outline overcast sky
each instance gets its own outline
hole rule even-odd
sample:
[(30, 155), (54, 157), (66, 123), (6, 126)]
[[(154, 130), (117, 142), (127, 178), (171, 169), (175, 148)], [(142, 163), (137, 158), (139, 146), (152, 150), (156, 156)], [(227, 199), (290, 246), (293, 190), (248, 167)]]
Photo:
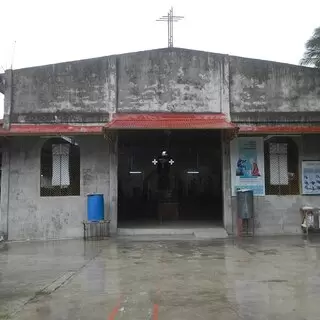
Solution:
[[(13, 69), (127, 52), (167, 47), (167, 31), (165, 23), (154, 21), (159, 17), (166, 14), (172, 5), (176, 15), (184, 15), (185, 19), (174, 25), (174, 46), (213, 52), (298, 64), (304, 50), (304, 43), (311, 36), (314, 29), (320, 25), (320, 0), (190, 0), (89, 0), (0, 0), (0, 9), (2, 30), (0, 40), (0, 72), (9, 67), (13, 61)], [(13, 55), (13, 44), (16, 40), (15, 50)]]

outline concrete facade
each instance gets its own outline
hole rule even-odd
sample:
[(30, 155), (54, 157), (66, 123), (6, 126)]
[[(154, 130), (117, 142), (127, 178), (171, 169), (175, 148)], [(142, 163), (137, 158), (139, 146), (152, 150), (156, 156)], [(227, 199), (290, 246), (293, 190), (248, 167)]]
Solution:
[(12, 94), (12, 101), (11, 122), (26, 123), (96, 123), (108, 121), (108, 115), (115, 109), (116, 101), (116, 60), (112, 57), (101, 58), (63, 63), (38, 67), (14, 70), (12, 79), (14, 86)]
[[(77, 138), (80, 149), (80, 196), (54, 197), (40, 197), (40, 156), (41, 148), (46, 139), (37, 137), (13, 137), (8, 139), (3, 155), (2, 182), (1, 209), (1, 228), (8, 233), (9, 240), (79, 238), (83, 236), (82, 222), (86, 217), (86, 195), (92, 193), (103, 193), (105, 197), (105, 216), (111, 219), (111, 231), (115, 233), (116, 219), (115, 207), (108, 205), (113, 203), (114, 194), (110, 191), (110, 183), (116, 176), (116, 168), (112, 167), (113, 162), (109, 143), (101, 136), (82, 136)], [(10, 148), (10, 154), (6, 151)]]
[(227, 56), (217, 54), (181, 49), (161, 49), (155, 50), (58, 64), (14, 70), (12, 80), (14, 84), (13, 93), (7, 92), (6, 97), (12, 96), (12, 103), (8, 101), (7, 109), (11, 116), (11, 123), (104, 123), (108, 121), (109, 115), (118, 112), (167, 112), (224, 113), (229, 114), (229, 65)]
[(231, 99), (230, 108), (230, 112), (236, 116), (237, 113), (272, 112), (310, 112), (319, 111), (320, 101), (320, 70), (280, 63), (235, 57), (230, 57), (230, 95)]
[(253, 113), (266, 113), (275, 112), (285, 114), (294, 111), (302, 114), (319, 111), (320, 101), (320, 70), (268, 61), (257, 60), (191, 50), (172, 48), (133, 53), (16, 70), (8, 70), (4, 76), (6, 84), (2, 86), (5, 97), (5, 115), (10, 115), (10, 123), (104, 123), (109, 120), (109, 115), (118, 112), (181, 112), (204, 113), (231, 113), (232, 119), (237, 122), (241, 116)]
[[(300, 195), (266, 195), (262, 197), (254, 197), (255, 215), (255, 225), (257, 234), (264, 235), (296, 234), (301, 232), (300, 223), (301, 225), (301, 218), (298, 210), (303, 206), (310, 206), (319, 207), (320, 203), (320, 197), (316, 195), (302, 195), (301, 180), (300, 183)], [(319, 143), (320, 135), (304, 135), (293, 138), (299, 150), (299, 172), (301, 172), (301, 163), (305, 160), (320, 160), (320, 148)], [(233, 221), (236, 221), (236, 198), (232, 196), (232, 203)], [(233, 228), (233, 232), (236, 232), (236, 226), (234, 223)]]
[(192, 112), (197, 113), (224, 112), (229, 113), (229, 70), (228, 61), (225, 56), (203, 52), (199, 52), (188, 50), (179, 50), (171, 50), (149, 51), (140, 53), (124, 55), (120, 56), (118, 60), (119, 67), (118, 72), (119, 96), (117, 112)]
[[(235, 124), (242, 125), (277, 124), (281, 125), (302, 124), (320, 125), (320, 70), (271, 62), (176, 48), (170, 48), (105, 57), (16, 70), (9, 70), (0, 77), (0, 91), (5, 93), (5, 110), (2, 136), (6, 136), (3, 143), (2, 166), (0, 231), (4, 231), (12, 239), (74, 238), (83, 236), (81, 222), (85, 217), (86, 194), (99, 191), (105, 195), (105, 210), (110, 218), (112, 234), (117, 232), (117, 134), (108, 134), (103, 138), (102, 128), (117, 113), (222, 113)], [(37, 136), (10, 136), (10, 125), (54, 124), (101, 125), (100, 136), (74, 136), (80, 145), (81, 163), (81, 196), (63, 197), (40, 197), (40, 151), (45, 138)], [(316, 196), (267, 196), (255, 198), (257, 232), (262, 234), (297, 233), (300, 229), (300, 217), (297, 209), (303, 204), (317, 205), (320, 198)], [(222, 142), (224, 227), (230, 235), (235, 232), (236, 211), (235, 200), (231, 195), (229, 135), (223, 133)], [(299, 160), (320, 160), (320, 151), (316, 148), (319, 135), (309, 135), (299, 137)]]

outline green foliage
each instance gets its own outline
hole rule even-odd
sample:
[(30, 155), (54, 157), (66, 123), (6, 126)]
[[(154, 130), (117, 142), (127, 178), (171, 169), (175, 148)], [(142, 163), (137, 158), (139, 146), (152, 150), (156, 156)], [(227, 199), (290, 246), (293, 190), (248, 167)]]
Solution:
[(301, 65), (309, 66), (313, 66), (319, 68), (320, 68), (320, 27), (319, 27), (315, 29), (313, 34), (311, 38), (307, 41), (305, 46), (306, 50), (303, 57), (300, 62)]

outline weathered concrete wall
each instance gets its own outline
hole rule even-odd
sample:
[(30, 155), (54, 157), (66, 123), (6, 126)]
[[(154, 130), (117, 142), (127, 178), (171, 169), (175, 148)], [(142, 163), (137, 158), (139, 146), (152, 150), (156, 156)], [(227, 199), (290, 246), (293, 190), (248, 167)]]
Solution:
[[(95, 192), (105, 194), (105, 213), (110, 216), (110, 199), (113, 195), (110, 191), (110, 170), (115, 171), (110, 166), (109, 142), (102, 137), (92, 136), (84, 136), (76, 139), (80, 146), (81, 176), (81, 196), (57, 197), (40, 197), (40, 151), (45, 140), (35, 137), (12, 138), (10, 142), (10, 165), (5, 162), (2, 187), (9, 187), (9, 197), (6, 201), (6, 193), (2, 193), (1, 222), (2, 231), (6, 231), (6, 216), (8, 208), (9, 217), (8, 221), (9, 239), (17, 240), (22, 239), (58, 239), (83, 237), (82, 221), (86, 218), (86, 195)], [(113, 212), (111, 218), (115, 228), (117, 219), (116, 212)], [(8, 169), (10, 173), (9, 185), (7, 179)]]
[(109, 190), (107, 199), (108, 203), (108, 208), (110, 223), (110, 231), (113, 235), (117, 233), (118, 216), (118, 135), (114, 132), (110, 132), (106, 134), (106, 138), (108, 142), (109, 146)]
[[(299, 195), (283, 196), (269, 195), (264, 197), (255, 197), (254, 202), (256, 216), (255, 218), (256, 234), (263, 235), (292, 234), (301, 233), (301, 220), (299, 210), (300, 207), (306, 205), (319, 206), (320, 198), (319, 196), (307, 196)], [(234, 211), (236, 213), (236, 200), (234, 196), (232, 200)], [(235, 231), (236, 225), (235, 224), (234, 229)]]
[(225, 56), (211, 53), (180, 49), (162, 49), (128, 54), (119, 56), (118, 69), (119, 98), (117, 112), (220, 112), (229, 113), (229, 74), (228, 61)]
[(10, 121), (14, 123), (91, 123), (107, 122), (111, 113), (120, 112), (222, 112), (229, 116), (229, 64), (227, 56), (205, 52), (173, 48), (147, 51), (50, 65), (16, 70), (13, 71), (12, 101), (8, 105), (8, 113), (11, 109)]
[(1, 191), (0, 214), (0, 234), (3, 233), (6, 237), (8, 233), (8, 217), (9, 201), (8, 203), (9, 195), (9, 188), (10, 182), (9, 178), (10, 166), (10, 145), (8, 140), (4, 139), (1, 142), (2, 154), (1, 152), (2, 157), (1, 178)]
[(224, 227), (228, 233), (228, 234), (232, 234), (233, 232), (234, 219), (233, 212), (231, 197), (232, 192), (231, 191), (231, 173), (230, 150), (230, 142), (227, 135), (224, 131), (221, 138), (222, 148), (221, 147), (222, 153), (222, 178), (223, 200), (223, 221)]
[[(279, 63), (176, 48), (168, 48), (64, 63), (24, 69), (14, 70), (11, 77), (13, 81), (12, 90), (10, 85), (6, 87), (7, 103), (5, 111), (10, 117), (11, 122), (32, 123), (96, 123), (108, 121), (110, 113), (119, 112), (222, 112), (228, 116), (232, 113), (237, 121), (238, 114), (279, 113), (306, 112), (314, 112), (320, 108), (320, 70)], [(10, 74), (6, 73), (5, 80), (10, 84)]]
[(5, 88), (4, 95), (4, 106), (3, 123), (3, 127), (8, 130), (10, 123), (10, 118), (12, 110), (13, 86), (13, 71), (8, 69), (5, 73), (4, 90)]
[(115, 57), (104, 57), (100, 58), (69, 62), (37, 67), (15, 70), (13, 72), (13, 102), (12, 107), (11, 122), (44, 123), (56, 122), (60, 123), (81, 122), (107, 122), (109, 112), (114, 112), (116, 105), (116, 61)]
[(230, 85), (231, 103), (230, 107), (231, 113), (248, 112), (293, 112), (318, 111), (320, 108), (320, 70), (310, 68), (291, 65), (267, 61), (258, 60), (236, 57), (230, 57), (230, 76), (231, 74)]
[[(263, 197), (254, 197), (255, 221), (256, 233), (261, 235), (288, 234), (301, 233), (301, 219), (299, 211), (300, 207), (307, 205), (314, 206), (319, 206), (320, 202), (320, 196), (312, 195), (314, 196), (301, 195), (287, 195), (283, 196), (271, 195), (267, 195)], [(320, 135), (305, 135), (300, 138), (294, 137), (299, 149), (299, 159), (300, 165), (302, 160), (320, 160), (320, 147), (318, 142), (320, 139)], [(232, 197), (233, 221), (236, 221), (237, 208), (236, 203), (236, 197)], [(236, 224), (234, 223), (233, 227), (234, 234), (236, 231)]]

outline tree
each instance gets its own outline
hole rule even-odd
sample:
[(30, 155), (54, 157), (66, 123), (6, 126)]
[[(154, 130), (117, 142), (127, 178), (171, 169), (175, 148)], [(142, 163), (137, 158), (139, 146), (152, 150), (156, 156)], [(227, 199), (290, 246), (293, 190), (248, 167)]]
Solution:
[(313, 66), (319, 68), (320, 68), (320, 27), (319, 27), (315, 29), (313, 34), (311, 38), (306, 42), (305, 46), (306, 50), (303, 57), (300, 62), (301, 65), (309, 66)]

